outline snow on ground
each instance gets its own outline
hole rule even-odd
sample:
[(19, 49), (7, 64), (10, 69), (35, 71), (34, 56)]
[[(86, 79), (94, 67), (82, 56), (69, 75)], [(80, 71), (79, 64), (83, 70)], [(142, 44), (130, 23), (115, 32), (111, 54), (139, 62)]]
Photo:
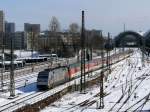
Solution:
[[(149, 99), (150, 93), (150, 74), (149, 63), (145, 62), (145, 66), (146, 67), (142, 66), (141, 59), (141, 55), (137, 49), (134, 53), (134, 55), (127, 59), (119, 63), (112, 67), (112, 72), (113, 73), (109, 74), (107, 81), (104, 84), (104, 92), (106, 96), (104, 98), (104, 108), (102, 109), (98, 109), (99, 105), (99, 97), (97, 94), (99, 93), (100, 89), (98, 84), (86, 89), (86, 94), (82, 94), (78, 91), (71, 93), (69, 93), (64, 96), (59, 100), (50, 105), (41, 111), (42, 112), (93, 112), (118, 112), (125, 111), (130, 112), (138, 110), (150, 110), (150, 103)], [(87, 101), (84, 105), (83, 104), (84, 101)]]
[[(36, 86), (37, 74), (39, 73), (35, 72), (31, 73), (33, 74), (24, 75), (26, 76), (17, 77), (15, 80), (15, 88), (16, 86), (15, 94), (17, 98), (20, 98), (33, 93), (37, 92), (38, 90)], [(9, 80), (5, 80), (4, 82), (5, 86), (2, 88), (4, 88), (4, 92), (0, 92), (0, 106), (4, 104), (6, 104), (10, 102), (12, 102), (12, 101), (8, 99), (10, 95), (10, 92), (8, 91), (9, 87)], [(14, 100), (16, 100), (15, 98)]]
[[(148, 63), (145, 63), (145, 67), (142, 67), (141, 58), (139, 51), (135, 51), (134, 55), (130, 58), (123, 61), (117, 64), (113, 65), (111, 74), (109, 74), (107, 81), (104, 85), (104, 92), (106, 95), (104, 98), (104, 102), (105, 106), (103, 110), (97, 109), (97, 108), (99, 104), (99, 97), (96, 96), (99, 92), (99, 85), (95, 85), (91, 88), (87, 88), (86, 93), (87, 94), (81, 94), (77, 91), (73, 93), (70, 93), (66, 95), (59, 100), (43, 110), (40, 112), (72, 112), (81, 112), (79, 111), (88, 112), (96, 112), (100, 111), (105, 112), (111, 111), (118, 112), (126, 110), (129, 108), (130, 111), (134, 110), (139, 106), (143, 104), (147, 104), (142, 108), (146, 110), (150, 109), (150, 102), (147, 103), (145, 99), (142, 100), (143, 97), (146, 97), (148, 99), (150, 91), (149, 92), (150, 88), (149, 86), (150, 82), (149, 65)], [(36, 92), (39, 90), (36, 87), (36, 83), (37, 73), (34, 73), (27, 76), (21, 77), (16, 79), (16, 91), (17, 98), (13, 99), (15, 100), (18, 98), (20, 98)], [(5, 92), (7, 93), (0, 93), (0, 106), (4, 104), (6, 104), (13, 101), (14, 100), (8, 100), (9, 92)], [(89, 104), (88, 104), (84, 106), (81, 106), (80, 102), (81, 103), (87, 99)], [(122, 95), (124, 95), (120, 101), (118, 101)], [(139, 101), (140, 99), (141, 101), (142, 102), (135, 104), (135, 103)], [(129, 100), (126, 102), (127, 97)], [(90, 105), (90, 102), (94, 102), (92, 103)], [(132, 105), (136, 105), (134, 106), (132, 108)], [(145, 96), (148, 95), (147, 97)], [(117, 104), (115, 103), (118, 102)]]
[[(39, 93), (37, 92), (38, 90), (36, 84), (38, 72), (32, 72), (34, 73), (30, 73), (23, 76), (22, 75), (16, 78), (15, 79), (15, 85), (16, 91), (15, 89), (15, 94), (17, 98), (22, 98), (22, 97), (35, 93)], [(1, 106), (8, 103), (14, 101), (9, 99), (8, 99), (10, 95), (9, 89), (9, 85), (10, 83), (9, 78), (8, 80), (4, 80), (4, 85), (3, 90), (5, 91), (2, 91), (0, 90), (0, 106)], [(28, 57), (26, 56), (32, 54), (28, 52), (29, 53), (25, 52), (23, 56), (22, 54), (22, 56)], [(0, 88), (1, 90), (1, 82), (0, 84)], [(15, 101), (16, 99), (16, 98), (14, 99)], [(18, 50), (17, 52), (19, 53)]]

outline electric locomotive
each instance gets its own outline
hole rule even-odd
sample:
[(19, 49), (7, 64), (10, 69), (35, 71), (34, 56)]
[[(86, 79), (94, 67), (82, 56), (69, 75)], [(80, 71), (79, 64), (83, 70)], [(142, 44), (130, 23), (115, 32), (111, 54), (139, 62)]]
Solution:
[[(80, 76), (81, 68), (80, 70), (81, 65), (82, 64), (78, 62), (78, 63), (71, 64), (67, 66), (62, 66), (55, 68), (51, 69), (47, 69), (41, 72), (39, 72), (37, 80), (37, 87), (40, 89), (49, 88), (53, 88), (55, 86), (62, 84), (71, 80)], [(92, 60), (88, 61), (86, 61), (85, 66), (85, 72), (88, 72), (96, 70), (100, 68), (101, 66), (102, 60), (104, 64), (106, 60), (106, 58), (105, 56), (103, 60), (100, 59), (102, 58), (96, 58)], [(131, 53), (131, 51), (127, 51), (123, 53), (119, 53), (116, 55), (111, 55), (111, 58), (113, 58), (113, 64), (115, 60), (114, 59), (121, 55), (123, 55), (126, 57), (130, 55), (124, 55), (126, 54)], [(104, 65), (105, 67), (105, 64)]]
[(52, 88), (57, 85), (61, 84), (67, 81), (68, 81), (69, 77), (68, 78), (68, 74), (67, 70), (68, 71), (66, 67), (56, 67), (58, 68), (51, 69), (47, 69), (43, 71), (39, 72), (37, 80), (37, 86), (39, 89), (43, 89)]

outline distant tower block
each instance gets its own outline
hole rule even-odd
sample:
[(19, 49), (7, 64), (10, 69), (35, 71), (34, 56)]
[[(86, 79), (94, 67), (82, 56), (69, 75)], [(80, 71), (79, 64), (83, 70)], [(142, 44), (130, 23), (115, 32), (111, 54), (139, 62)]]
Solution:
[(1, 9), (0, 12), (0, 32), (5, 32), (5, 26), (4, 21), (5, 21), (4, 17), (4, 13)]

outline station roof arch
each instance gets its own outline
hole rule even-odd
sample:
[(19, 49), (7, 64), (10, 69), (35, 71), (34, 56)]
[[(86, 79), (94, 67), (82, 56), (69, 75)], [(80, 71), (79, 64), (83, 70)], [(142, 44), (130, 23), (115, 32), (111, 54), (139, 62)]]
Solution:
[(143, 44), (143, 36), (138, 33), (134, 31), (124, 31), (126, 32), (121, 32), (120, 34), (115, 37), (115, 43), (116, 47), (141, 47)]
[(144, 32), (144, 36), (143, 34), (145, 41), (144, 40), (145, 43), (145, 48), (148, 53), (150, 53), (150, 30), (148, 30), (145, 34)]

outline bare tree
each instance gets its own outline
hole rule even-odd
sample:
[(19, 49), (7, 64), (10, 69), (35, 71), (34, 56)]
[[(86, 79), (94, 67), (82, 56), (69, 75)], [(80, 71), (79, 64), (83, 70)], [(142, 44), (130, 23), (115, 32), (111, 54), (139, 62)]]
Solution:
[(95, 35), (90, 39), (89, 40), (89, 44), (91, 44), (94, 49), (98, 49), (102, 48), (103, 42), (103, 37), (98, 36), (100, 35)]
[(60, 30), (60, 24), (58, 20), (55, 16), (53, 16), (50, 22), (49, 27), (50, 31), (53, 32), (59, 32)]
[(57, 39), (59, 39), (58, 36), (59, 36), (58, 33), (59, 31), (60, 33), (60, 24), (58, 20), (54, 15), (51, 19), (49, 26), (50, 34), (49, 33), (50, 39), (49, 37), (50, 41), (49, 42), (51, 43), (49, 43), (51, 51), (57, 53), (58, 53), (59, 46), (58, 43), (59, 40)]
[(69, 31), (72, 33), (78, 33), (79, 31), (79, 25), (76, 23), (71, 23), (69, 26)]

